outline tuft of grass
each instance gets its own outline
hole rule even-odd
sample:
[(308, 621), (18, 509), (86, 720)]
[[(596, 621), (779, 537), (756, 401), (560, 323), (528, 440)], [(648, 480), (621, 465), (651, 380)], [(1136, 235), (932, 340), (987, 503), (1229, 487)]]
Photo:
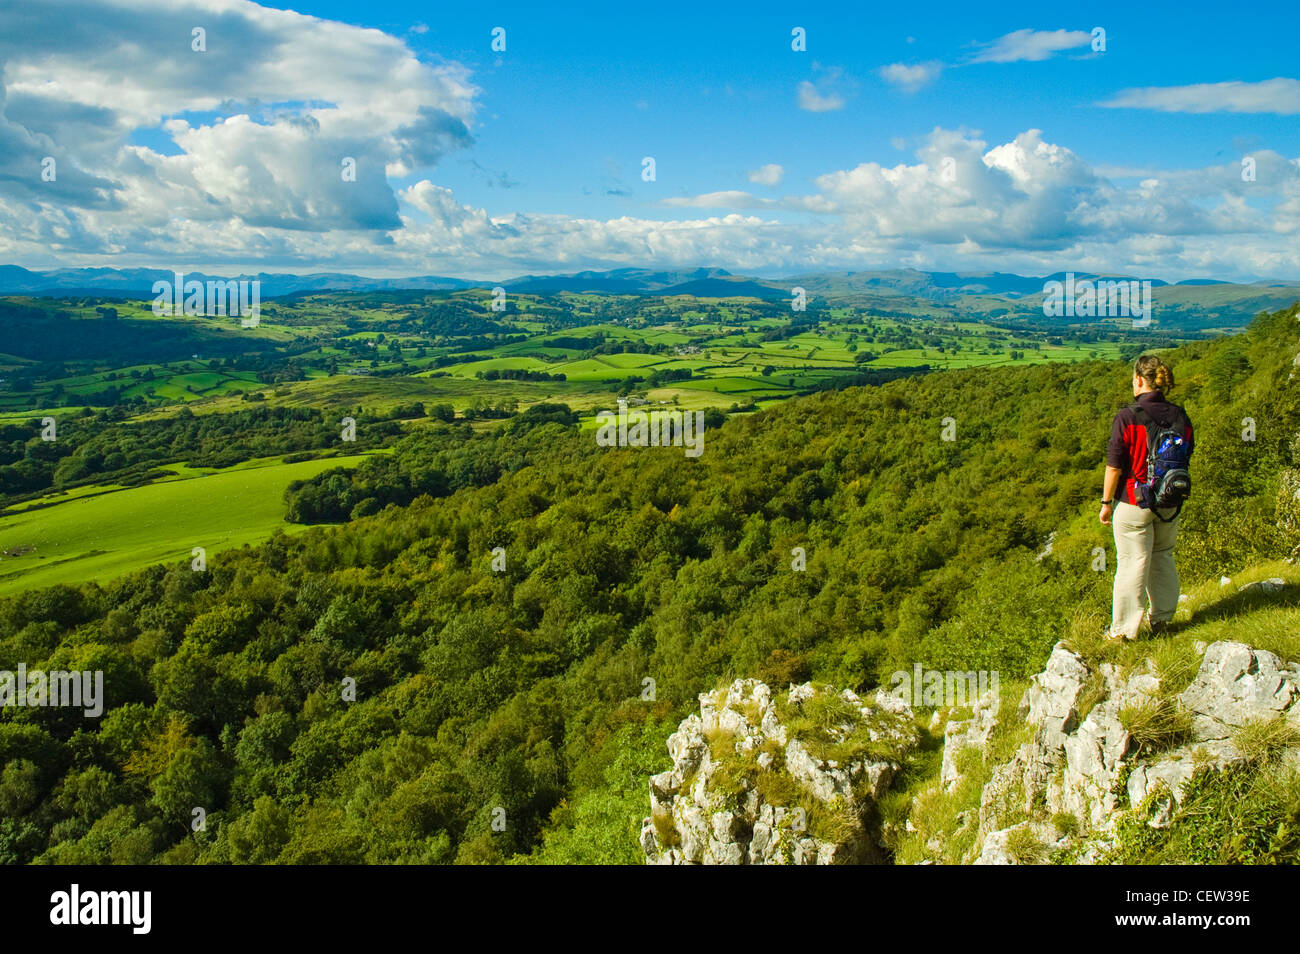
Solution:
[(1147, 699), (1138, 704), (1123, 707), (1118, 714), (1121, 723), (1137, 744), (1141, 752), (1149, 753), (1175, 747), (1190, 739), (1192, 735), (1192, 718), (1175, 700), (1168, 698)]
[(999, 706), (995, 728), (988, 741), (985, 764), (990, 766), (1003, 763), (1012, 758), (1021, 745), (1033, 738), (1034, 728), (1018, 716), (1019, 702), (1028, 687), (1028, 680), (1019, 680), (1002, 688), (999, 700)]
[(1027, 826), (1010, 832), (1006, 843), (1008, 855), (1019, 865), (1030, 865), (1041, 864), (1046, 858), (1046, 847), (1039, 840), (1032, 830)]
[(1288, 749), (1300, 746), (1300, 731), (1283, 717), (1279, 716), (1273, 719), (1252, 721), (1238, 728), (1233, 734), (1232, 741), (1234, 745), (1247, 761), (1256, 762), (1271, 760)]
[(1160, 680), (1160, 692), (1162, 696), (1172, 697), (1181, 693), (1192, 683), (1201, 666), (1201, 656), (1196, 650), (1194, 640), (1186, 639), (1170, 639), (1156, 641), (1151, 656)]
[(735, 752), (736, 732), (718, 727), (710, 727), (703, 730), (703, 735), (709, 747), (712, 760), (722, 762)]
[(659, 810), (652, 811), (651, 819), (659, 844), (669, 848), (680, 846), (680, 836), (670, 814)]
[(1098, 608), (1085, 606), (1076, 607), (1067, 625), (1064, 638), (1066, 646), (1089, 661), (1106, 659), (1111, 643), (1103, 637), (1103, 630), (1109, 620)]
[(863, 822), (853, 810), (846, 800), (838, 798), (828, 804), (816, 803), (813, 811), (807, 812), (809, 833), (820, 840), (837, 844), (850, 842), (862, 830)]
[(709, 746), (711, 760), (714, 766), (709, 782), (710, 791), (721, 798), (723, 804), (734, 805), (740, 796), (751, 784), (758, 767), (752, 755), (746, 756), (737, 751), (735, 732), (715, 728), (705, 730), (705, 738)]
[(758, 700), (751, 697), (740, 704), (738, 708), (740, 712), (751, 725), (757, 727), (761, 724), (762, 710)]
[(1107, 691), (1103, 677), (1100, 671), (1095, 667), (1090, 669), (1080, 693), (1076, 701), (1076, 707), (1079, 723), (1083, 722), (1094, 708), (1106, 697)]
[(953, 760), (954, 765), (959, 775), (966, 775), (979, 771), (984, 761), (984, 753), (978, 748), (974, 746), (967, 746), (958, 750), (955, 754)]
[(865, 759), (873, 761), (897, 761), (900, 756), (893, 738), (898, 731), (908, 728), (906, 718), (879, 709), (864, 717), (860, 709), (838, 693), (820, 687), (816, 694), (796, 705), (790, 703), (788, 691), (777, 698), (778, 717), (786, 724), (790, 737), (798, 740), (815, 759), (844, 763)]
[(1078, 819), (1073, 815), (1067, 812), (1061, 812), (1052, 816), (1052, 823), (1059, 835), (1063, 837), (1073, 837), (1079, 834), (1080, 830), (1080, 825)]

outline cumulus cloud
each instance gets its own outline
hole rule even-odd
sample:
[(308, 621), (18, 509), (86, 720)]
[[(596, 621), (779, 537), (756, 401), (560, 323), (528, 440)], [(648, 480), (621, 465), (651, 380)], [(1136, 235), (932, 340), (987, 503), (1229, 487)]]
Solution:
[(753, 183), (770, 187), (778, 185), (783, 179), (785, 172), (784, 168), (779, 164), (769, 163), (749, 172), (747, 176), (748, 180)]
[[(223, 223), (307, 231), (398, 228), (397, 201), (385, 177), (435, 166), (447, 154), (470, 145), (476, 90), (461, 66), (422, 64), (400, 40), (381, 33), (234, 0), (220, 3), (141, 0), (128, 4), (49, 1), (0, 9), (0, 61), (5, 89), (0, 96), (0, 169), (9, 196), (26, 195), (52, 220), (87, 216), (56, 248), (72, 251), (71, 240), (92, 225), (111, 244), (126, 244), (139, 230), (171, 227), (177, 218), (219, 230)], [(155, 129), (175, 147), (161, 152), (132, 142), (133, 132)], [(40, 162), (46, 156), (55, 159), (56, 178), (43, 181)], [(344, 181), (343, 161), (355, 162), (356, 181)], [(193, 29), (202, 28), (205, 50), (194, 50)]]
[(973, 62), (985, 62), (1006, 63), (1022, 61), (1043, 61), (1060, 51), (1091, 45), (1091, 34), (1087, 31), (1070, 31), (1063, 29), (1052, 31), (1038, 31), (1030, 29), (1021, 29), (1005, 35), (988, 44), (973, 58)]
[(824, 112), (842, 110), (847, 103), (846, 90), (851, 91), (855, 84), (853, 80), (845, 75), (842, 68), (833, 66), (828, 67), (814, 61), (813, 70), (817, 77), (816, 82), (809, 80), (802, 81), (798, 86), (797, 95), (799, 109), (812, 112)]
[[(1242, 182), (1240, 164), (1168, 173), (1123, 189), (1094, 170), (1077, 153), (1045, 140), (1039, 130), (1029, 130), (995, 147), (961, 131), (935, 130), (917, 153), (918, 162), (886, 167), (874, 162), (823, 175), (814, 183), (843, 220), (846, 233), (891, 240), (901, 247), (947, 248), (951, 254), (995, 262), (999, 252), (1042, 263), (1104, 258), (1109, 269), (1133, 265), (1132, 248), (1173, 261), (1180, 257), (1179, 250), (1198, 245), (1201, 257), (1216, 247), (1218, 272), (1241, 274), (1272, 232), (1292, 233), (1300, 228), (1300, 162), (1266, 151), (1255, 157), (1259, 171), (1255, 182)], [(1300, 265), (1300, 252), (1273, 248), (1260, 261), (1291, 261), (1290, 272)]]
[(943, 69), (943, 64), (935, 60), (923, 63), (913, 64), (894, 63), (884, 66), (877, 71), (879, 76), (887, 82), (908, 92), (914, 92), (933, 82)]
[(1167, 112), (1198, 113), (1270, 113), (1286, 115), (1300, 114), (1300, 80), (1281, 77), (1259, 82), (1236, 81), (1169, 87), (1127, 88), (1099, 106), (1147, 109)]
[(419, 211), (396, 235), (395, 255), (404, 260), (415, 258), (427, 260), (431, 249), (436, 249), (440, 263), (453, 273), (480, 275), (487, 270), (498, 278), (522, 271), (557, 271), (590, 267), (640, 266), (649, 263), (680, 264), (725, 259), (739, 268), (763, 269), (790, 255), (799, 231), (778, 222), (736, 213), (704, 218), (662, 221), (626, 216), (604, 220), (549, 214), (514, 214), (497, 218), (458, 203), (450, 191), (424, 180), (402, 192), (402, 198)]
[(800, 83), (798, 89), (798, 104), (800, 109), (812, 112), (823, 112), (841, 110), (846, 105), (846, 101), (842, 95), (832, 92), (825, 94), (820, 93), (814, 84), (810, 81), (805, 80)]

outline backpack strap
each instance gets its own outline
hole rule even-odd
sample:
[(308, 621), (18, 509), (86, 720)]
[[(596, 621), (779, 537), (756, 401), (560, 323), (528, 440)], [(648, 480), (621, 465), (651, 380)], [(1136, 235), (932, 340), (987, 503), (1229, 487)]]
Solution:
[(1189, 419), (1184, 409), (1178, 405), (1170, 405), (1174, 411), (1173, 417), (1167, 422), (1158, 421), (1139, 402), (1135, 402), (1129, 406), (1140, 424), (1146, 427), (1152, 427), (1173, 429), (1180, 425), (1185, 430), (1189, 423)]
[(1157, 430), (1162, 425), (1154, 419), (1148, 411), (1136, 401), (1130, 407), (1137, 421), (1145, 430), (1148, 455), (1152, 453)]
[(1183, 506), (1184, 501), (1180, 501), (1175, 511), (1175, 514), (1169, 518), (1165, 518), (1161, 516), (1158, 510), (1154, 509), (1151, 510), (1152, 514), (1159, 520), (1162, 522), (1169, 523), (1176, 519), (1179, 515)]
[[(1153, 449), (1156, 428), (1172, 428), (1180, 422), (1185, 430), (1188, 424), (1188, 419), (1184, 410), (1179, 405), (1172, 405), (1175, 409), (1175, 418), (1167, 424), (1156, 421), (1146, 409), (1138, 402), (1134, 402), (1130, 407), (1138, 421), (1147, 430), (1148, 456), (1148, 467)], [(1159, 520), (1166, 523), (1171, 522), (1178, 517), (1183, 506), (1183, 501), (1179, 501), (1174, 515), (1169, 518), (1162, 517), (1157, 509), (1152, 508), (1151, 512)]]

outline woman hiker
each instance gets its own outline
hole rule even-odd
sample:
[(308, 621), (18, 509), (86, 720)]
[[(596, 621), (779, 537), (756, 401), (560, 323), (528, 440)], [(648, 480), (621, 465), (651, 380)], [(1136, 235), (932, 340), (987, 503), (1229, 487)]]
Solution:
[(1165, 394), (1174, 387), (1173, 371), (1155, 355), (1143, 355), (1136, 361), (1131, 384), (1136, 403), (1119, 410), (1114, 419), (1107, 454), (1100, 523), (1113, 526), (1117, 558), (1113, 595), (1112, 621), (1106, 635), (1113, 639), (1135, 639), (1146, 614), (1152, 635), (1162, 634), (1176, 611), (1180, 590), (1173, 552), (1177, 536), (1179, 506), (1153, 509), (1147, 481), (1148, 429), (1169, 427), (1186, 437), (1185, 455), (1191, 456), (1193, 425), (1183, 408), (1168, 401)]

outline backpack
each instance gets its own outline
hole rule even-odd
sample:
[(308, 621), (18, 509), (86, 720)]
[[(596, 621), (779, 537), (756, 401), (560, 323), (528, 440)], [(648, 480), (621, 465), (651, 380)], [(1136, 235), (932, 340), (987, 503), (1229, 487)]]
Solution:
[[(1135, 489), (1139, 498), (1139, 506), (1152, 510), (1162, 522), (1170, 522), (1177, 517), (1192, 488), (1189, 466), (1191, 449), (1186, 437), (1187, 417), (1180, 407), (1171, 422), (1158, 422), (1139, 404), (1134, 403), (1132, 409), (1138, 421), (1145, 429), (1147, 437), (1146, 482), (1134, 480)], [(1177, 511), (1169, 518), (1161, 517), (1157, 509), (1177, 506)]]

